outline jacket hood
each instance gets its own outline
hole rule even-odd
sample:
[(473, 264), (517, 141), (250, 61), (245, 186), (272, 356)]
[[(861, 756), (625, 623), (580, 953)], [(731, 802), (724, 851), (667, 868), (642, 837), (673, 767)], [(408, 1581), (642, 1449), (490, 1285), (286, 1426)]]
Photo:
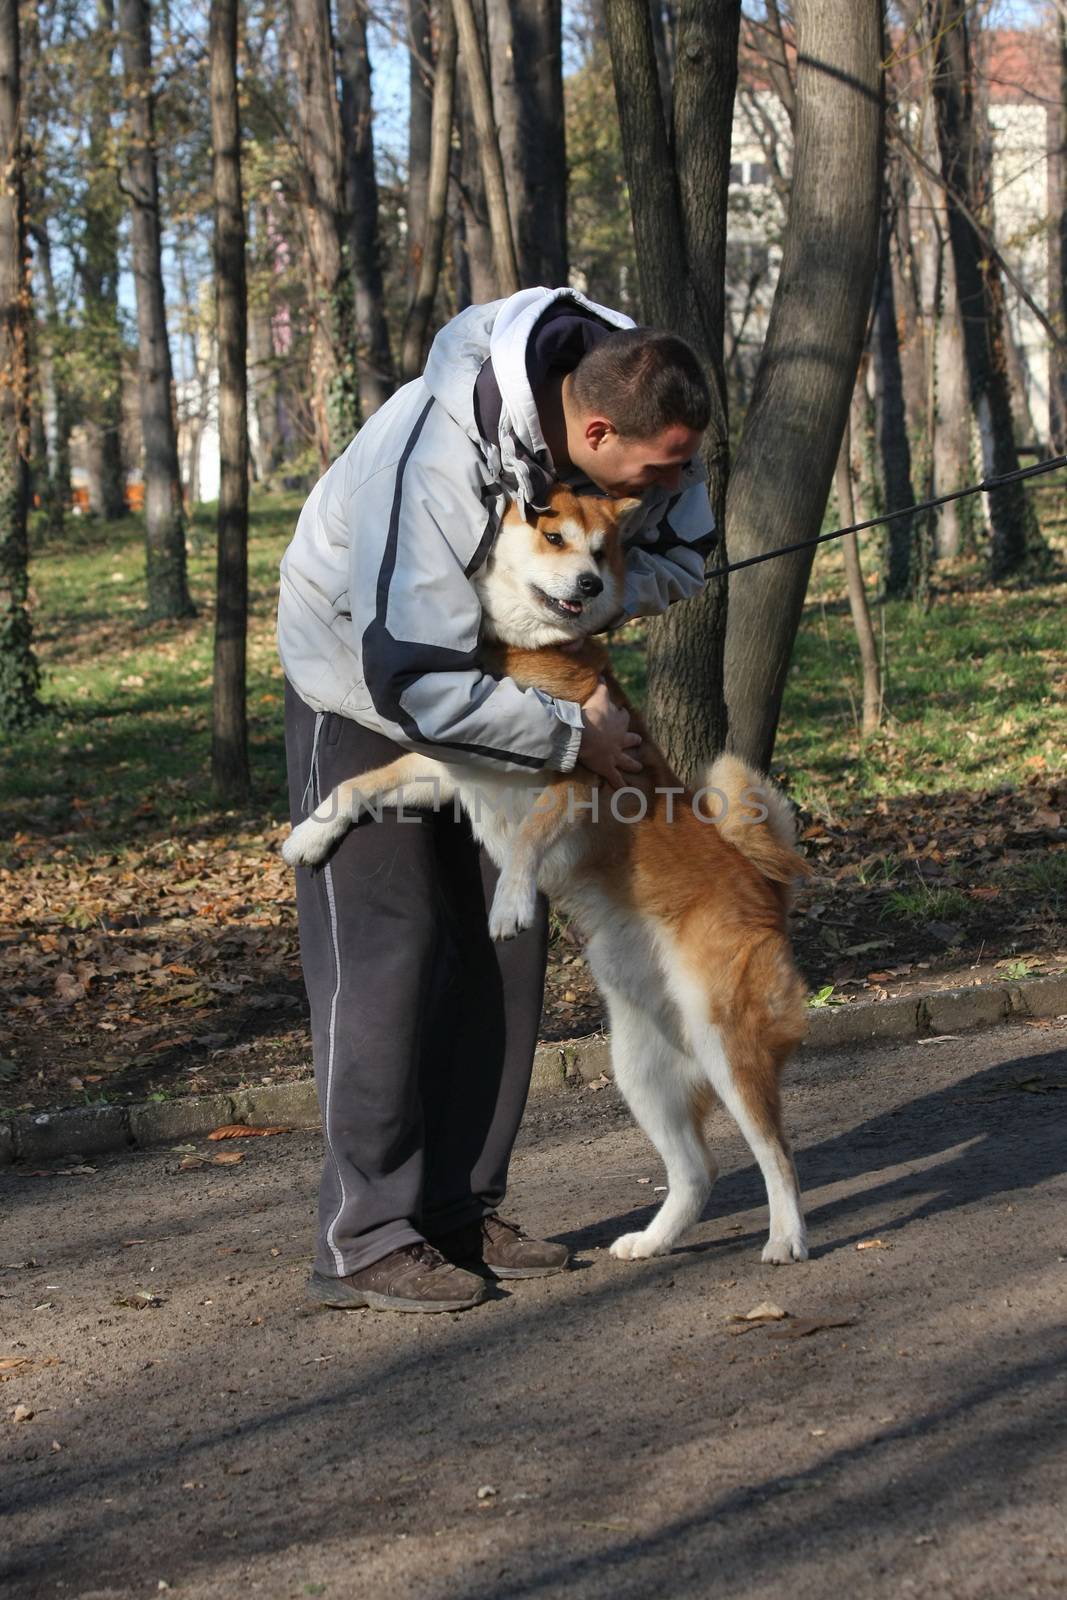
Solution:
[[(474, 441), (482, 445), (491, 472), (499, 477), (521, 503), (538, 499), (537, 462), (547, 463), (548, 455), (532, 390), (530, 368), (531, 338), (547, 312), (572, 310), (575, 318), (589, 320), (609, 330), (632, 328), (632, 318), (591, 301), (575, 289), (538, 287), (523, 290), (505, 299), (466, 309), (442, 328), (433, 341), (423, 378), (435, 398)], [(493, 438), (483, 438), (475, 405), (475, 384), (489, 359), (501, 403)]]

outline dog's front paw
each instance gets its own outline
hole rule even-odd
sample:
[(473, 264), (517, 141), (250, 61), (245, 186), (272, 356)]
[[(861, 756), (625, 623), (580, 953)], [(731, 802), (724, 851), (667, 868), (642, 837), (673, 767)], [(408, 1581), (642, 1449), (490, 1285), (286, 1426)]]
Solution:
[(644, 1259), (663, 1252), (667, 1247), (649, 1239), (647, 1232), (634, 1232), (618, 1237), (610, 1247), (610, 1255), (616, 1259), (623, 1260)]
[(801, 1232), (779, 1238), (770, 1238), (762, 1251), (762, 1262), (769, 1264), (787, 1264), (791, 1262), (807, 1260), (809, 1254), (806, 1239)]
[(529, 893), (501, 878), (498, 884), (489, 914), (489, 930), (491, 938), (497, 941), (511, 939), (533, 924), (536, 906), (536, 891)]
[(316, 865), (324, 859), (337, 839), (346, 831), (349, 825), (348, 820), (333, 818), (328, 821), (320, 820), (310, 816), (294, 828), (288, 839), (283, 843), (281, 851), (284, 860), (292, 867)]

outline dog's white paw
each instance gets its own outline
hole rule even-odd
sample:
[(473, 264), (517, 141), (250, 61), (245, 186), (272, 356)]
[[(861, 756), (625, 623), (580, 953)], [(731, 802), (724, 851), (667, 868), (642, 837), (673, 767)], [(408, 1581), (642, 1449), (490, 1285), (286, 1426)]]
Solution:
[(762, 1251), (762, 1262), (770, 1264), (787, 1264), (793, 1261), (803, 1261), (808, 1259), (808, 1247), (804, 1234), (794, 1234), (781, 1238), (770, 1238)]
[(488, 925), (491, 938), (498, 941), (511, 939), (533, 924), (536, 907), (536, 891), (527, 892), (501, 878), (498, 883), (490, 911)]
[(610, 1255), (616, 1259), (625, 1260), (645, 1259), (665, 1251), (668, 1247), (649, 1239), (647, 1232), (634, 1232), (618, 1237), (610, 1247)]
[(347, 819), (338, 826), (338, 819), (332, 819), (328, 822), (316, 820), (312, 815), (298, 825), (283, 844), (281, 852), (284, 860), (292, 867), (316, 865), (325, 858), (336, 839), (348, 829)]

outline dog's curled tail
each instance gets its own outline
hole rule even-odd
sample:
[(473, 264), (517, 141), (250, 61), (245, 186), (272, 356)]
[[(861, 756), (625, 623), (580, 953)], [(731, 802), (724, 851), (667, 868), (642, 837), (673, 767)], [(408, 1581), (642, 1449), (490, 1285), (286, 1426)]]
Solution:
[(771, 780), (733, 755), (723, 753), (713, 762), (705, 777), (705, 805), (721, 835), (751, 861), (764, 878), (787, 887), (797, 877), (810, 876), (812, 869), (795, 848), (796, 834), (794, 814), (791, 804)]

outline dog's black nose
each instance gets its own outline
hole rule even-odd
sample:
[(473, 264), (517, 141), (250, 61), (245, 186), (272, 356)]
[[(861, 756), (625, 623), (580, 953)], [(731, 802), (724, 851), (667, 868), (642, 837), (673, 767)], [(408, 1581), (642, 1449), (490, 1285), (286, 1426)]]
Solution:
[(577, 580), (577, 587), (579, 592), (583, 597), (590, 598), (600, 595), (603, 590), (603, 583), (598, 575), (591, 573), (582, 573)]

